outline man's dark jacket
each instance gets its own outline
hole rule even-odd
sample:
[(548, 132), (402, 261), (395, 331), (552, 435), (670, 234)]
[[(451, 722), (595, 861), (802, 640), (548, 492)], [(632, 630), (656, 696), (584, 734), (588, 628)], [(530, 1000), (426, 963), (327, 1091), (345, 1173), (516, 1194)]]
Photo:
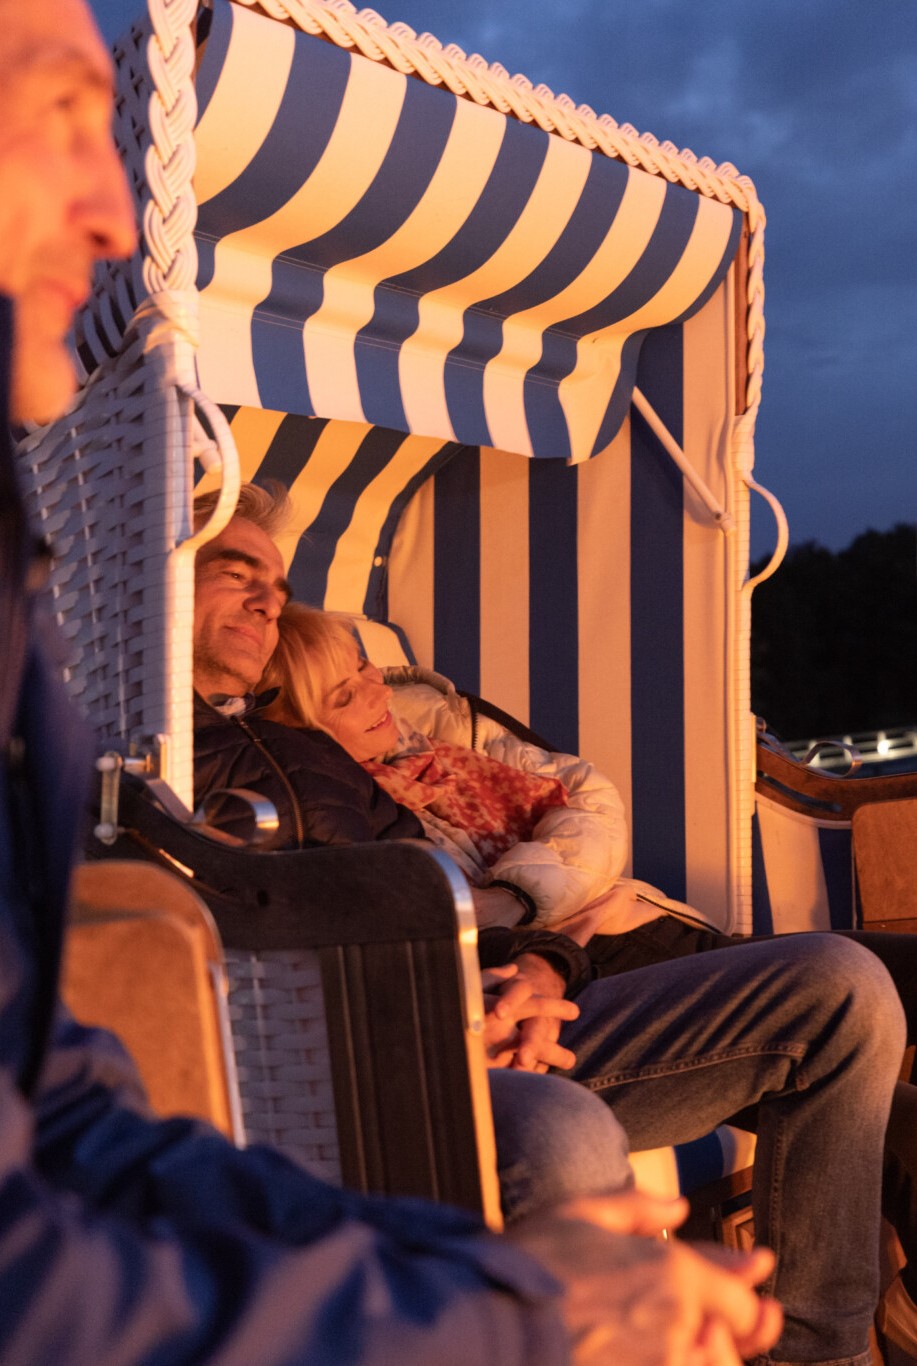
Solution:
[(264, 1147), (240, 1152), (208, 1127), (186, 1119), (152, 1120), (131, 1064), (111, 1036), (81, 1028), (56, 1007), (57, 978), (68, 881), (89, 756), (84, 734), (47, 662), (29, 582), (31, 548), (15, 486), (6, 425), (10, 312), (0, 298), (0, 634), (4, 655), (0, 679), (0, 1356), (5, 1366), (179, 1366), (190, 1362), (245, 1366), (424, 1363), (459, 1366), (495, 1361), (520, 1366), (554, 1366), (569, 1359), (550, 1278), (510, 1245), (481, 1233), (471, 1219), (455, 1211), (414, 1202), (371, 1200), (330, 1188)]
[(277, 808), (279, 827), (269, 846), (286, 849), (314, 845), (362, 843), (380, 839), (423, 838), (423, 831), (416, 815), (396, 803), (327, 733), (295, 729), (264, 718), (256, 708), (241, 717), (226, 717), (196, 694), (194, 708), (194, 787), (196, 804), (217, 788), (252, 788)]
[[(272, 801), (278, 812), (278, 827), (269, 847), (287, 849), (312, 845), (364, 843), (380, 839), (423, 838), (423, 830), (415, 814), (397, 804), (337, 742), (322, 732), (297, 729), (265, 719), (256, 707), (242, 716), (226, 717), (196, 694), (194, 712), (194, 787), (196, 804), (218, 789), (247, 788)], [(569, 997), (575, 995), (593, 976), (587, 954), (570, 939), (552, 932), (494, 928), (479, 933), (479, 956), (482, 967), (498, 967), (528, 952), (539, 952), (565, 977)], [(219, 822), (228, 833), (239, 833), (228, 820)]]

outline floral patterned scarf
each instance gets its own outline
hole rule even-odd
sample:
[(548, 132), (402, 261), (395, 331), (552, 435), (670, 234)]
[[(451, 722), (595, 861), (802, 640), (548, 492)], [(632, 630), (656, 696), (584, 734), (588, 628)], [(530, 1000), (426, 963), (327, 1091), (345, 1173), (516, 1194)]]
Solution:
[[(416, 812), (430, 812), (470, 837), (485, 866), (490, 866), (509, 848), (530, 838), (538, 822), (549, 808), (566, 804), (566, 790), (560, 780), (540, 777), (517, 770), (484, 754), (460, 746), (428, 740), (420, 752), (411, 744), (385, 761), (366, 761), (363, 766), (396, 801)], [(420, 739), (415, 732), (409, 739), (415, 742)]]

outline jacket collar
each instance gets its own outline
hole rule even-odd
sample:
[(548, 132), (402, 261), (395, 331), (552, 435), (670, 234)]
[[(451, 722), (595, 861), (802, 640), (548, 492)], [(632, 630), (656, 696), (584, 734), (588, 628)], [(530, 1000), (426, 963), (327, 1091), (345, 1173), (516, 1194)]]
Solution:
[(209, 709), (228, 719), (248, 716), (267, 707), (279, 695), (280, 687), (274, 687), (256, 695), (250, 692), (240, 696), (218, 693), (204, 697), (196, 692), (195, 697)]

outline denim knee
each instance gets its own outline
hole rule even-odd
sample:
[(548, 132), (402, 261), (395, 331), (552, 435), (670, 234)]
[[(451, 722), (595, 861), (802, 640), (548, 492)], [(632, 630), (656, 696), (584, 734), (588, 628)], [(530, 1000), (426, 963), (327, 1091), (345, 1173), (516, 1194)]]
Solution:
[(841, 1010), (845, 1020), (863, 1036), (862, 1045), (884, 1051), (896, 1057), (905, 1050), (906, 1028), (903, 1008), (894, 982), (881, 960), (858, 942), (830, 933), (803, 933), (782, 938), (778, 941), (797, 968), (800, 981), (797, 987), (828, 1010)]
[(576, 1197), (607, 1194), (633, 1185), (626, 1134), (607, 1106), (584, 1087), (558, 1076), (496, 1069), (489, 1073), (497, 1148), (499, 1181), (504, 1215), (509, 1221), (551, 1204)]

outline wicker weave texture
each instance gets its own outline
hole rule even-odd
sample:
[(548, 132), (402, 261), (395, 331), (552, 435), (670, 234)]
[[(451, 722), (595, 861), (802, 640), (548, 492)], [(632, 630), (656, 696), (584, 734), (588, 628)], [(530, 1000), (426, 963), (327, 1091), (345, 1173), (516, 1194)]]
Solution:
[(167, 394), (152, 395), (138, 344), (129, 347), (118, 363), (100, 370), (82, 402), (68, 417), (22, 444), (19, 455), (21, 477), (34, 524), (49, 542), (54, 556), (50, 586), (54, 611), (65, 641), (64, 663), (71, 693), (104, 741), (154, 734), (163, 729), (167, 625), (160, 595), (150, 591), (163, 573), (166, 486), (162, 454), (155, 450), (156, 413), (170, 400)]
[(225, 959), (229, 982), (229, 1011), (247, 1141), (264, 1142), (277, 1147), (324, 1179), (340, 1185), (341, 1177), (327, 1030), (317, 955), (299, 951), (275, 951), (256, 953), (226, 950)]

